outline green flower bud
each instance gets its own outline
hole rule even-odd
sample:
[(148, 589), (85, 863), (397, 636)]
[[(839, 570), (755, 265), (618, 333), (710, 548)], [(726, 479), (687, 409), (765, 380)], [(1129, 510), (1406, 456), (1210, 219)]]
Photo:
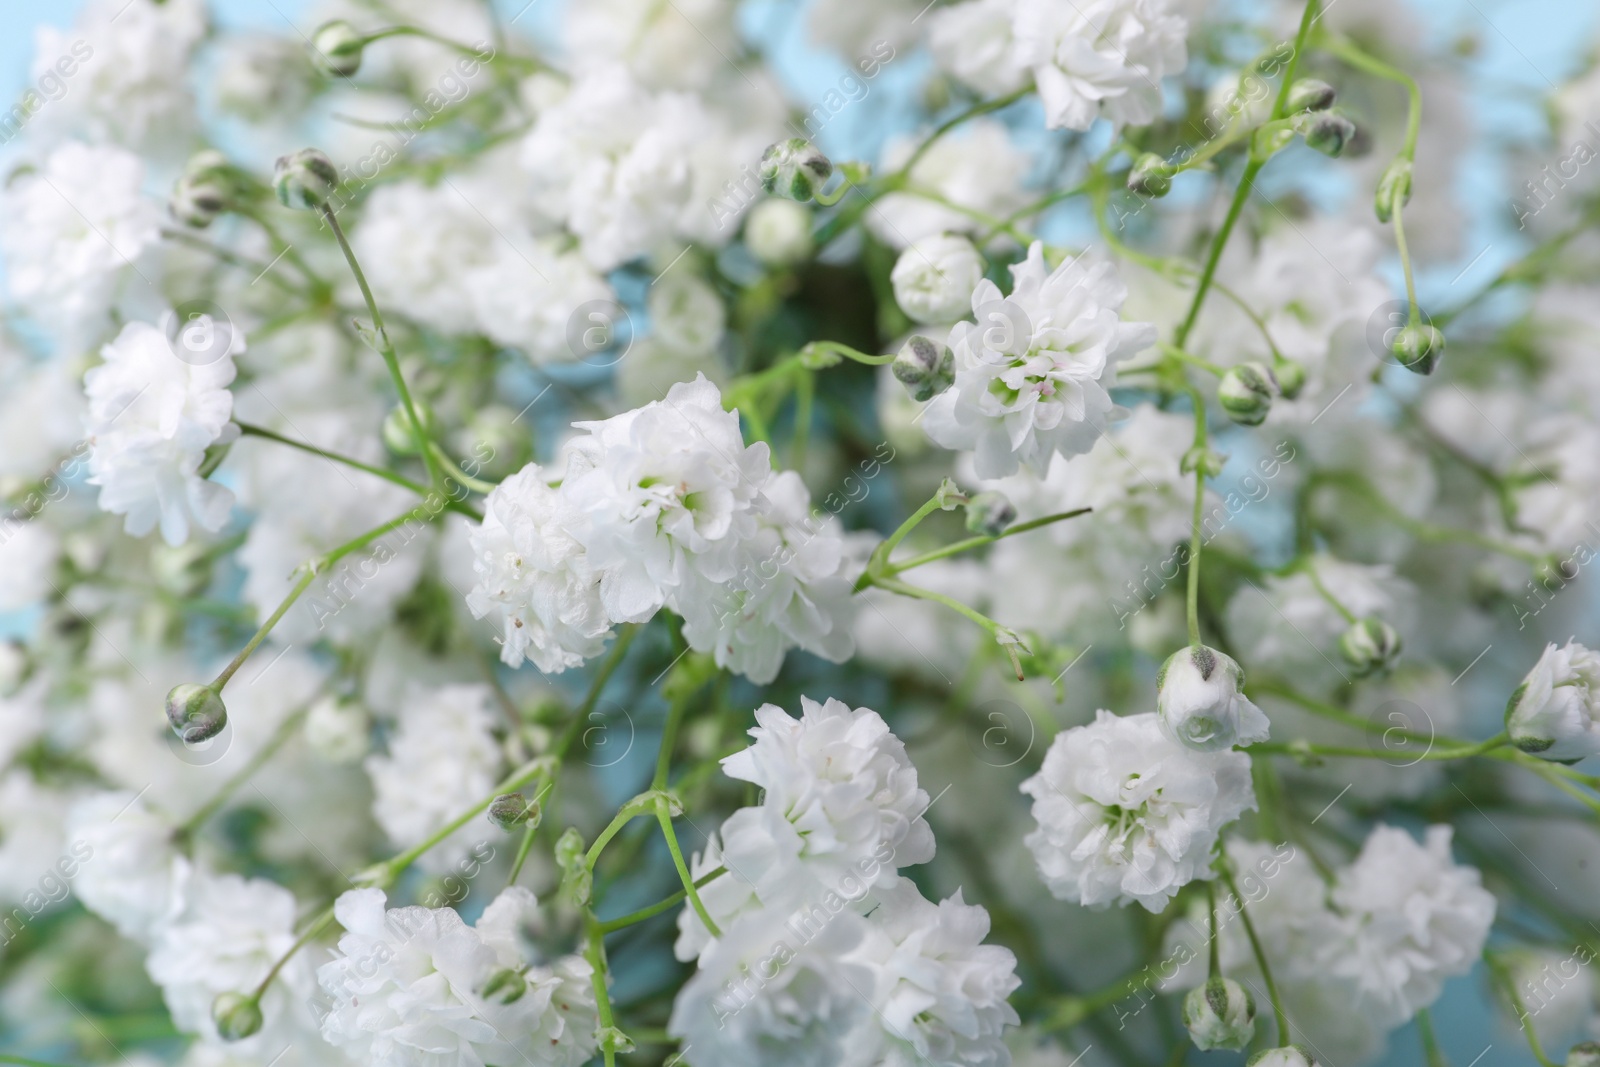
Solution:
[(338, 170), (325, 154), (313, 148), (307, 148), (277, 159), (274, 170), (273, 183), (279, 201), (285, 206), (298, 209), (313, 210), (323, 207), (339, 185)]
[(1589, 1041), (1573, 1046), (1569, 1052), (1566, 1060), (1565, 1067), (1600, 1067), (1600, 1042)]
[(914, 335), (906, 341), (891, 364), (892, 373), (905, 386), (916, 401), (926, 401), (950, 388), (954, 381), (954, 356), (949, 347), (921, 335)]
[(527, 981), (520, 971), (509, 969), (503, 969), (492, 974), (481, 991), (482, 998), (505, 1006), (515, 1002), (523, 996), (527, 988)]
[(1164, 157), (1154, 153), (1145, 153), (1136, 159), (1128, 175), (1127, 188), (1138, 195), (1154, 198), (1164, 197), (1171, 189), (1171, 175)]
[(1271, 371), (1262, 363), (1250, 362), (1229, 369), (1220, 381), (1218, 389), (1218, 401), (1229, 419), (1240, 424), (1254, 426), (1262, 423), (1270, 410), (1277, 385)]
[(969, 532), (981, 536), (996, 537), (1015, 521), (1017, 514), (1016, 508), (1004, 494), (997, 491), (985, 491), (974, 495), (966, 504), (966, 526)]
[(1294, 81), (1287, 99), (1287, 108), (1290, 113), (1309, 111), (1324, 111), (1332, 105), (1336, 96), (1336, 90), (1326, 82), (1312, 78), (1305, 78)]
[(347, 21), (338, 19), (325, 23), (314, 32), (311, 40), (313, 59), (318, 68), (330, 76), (348, 78), (359, 70), (366, 38)]
[(531, 802), (520, 793), (513, 792), (497, 796), (491, 803), (487, 812), (488, 820), (503, 830), (509, 830), (519, 825), (528, 824), (536, 828), (542, 815), (540, 806), (536, 801)]
[(1358, 676), (1366, 676), (1388, 669), (1398, 656), (1401, 649), (1401, 638), (1391, 625), (1374, 616), (1369, 616), (1354, 622), (1339, 639), (1340, 651), (1345, 660), (1353, 666)]
[(1295, 399), (1303, 389), (1307, 380), (1305, 368), (1299, 363), (1282, 357), (1274, 358), (1272, 366), (1273, 376), (1277, 383), (1280, 394), (1287, 399)]
[(1317, 1061), (1309, 1050), (1300, 1044), (1260, 1051), (1248, 1060), (1247, 1067), (1317, 1067)]
[[(381, 428), (381, 436), (387, 448), (397, 455), (408, 456), (418, 454), (417, 440), (412, 432), (410, 417), (403, 404), (397, 404), (387, 413)], [(413, 406), (425, 436), (430, 438), (437, 423), (429, 406), (413, 399)]]
[(634, 1052), (636, 1048), (635, 1042), (622, 1030), (614, 1026), (597, 1028), (595, 1035), (600, 1051), (616, 1054), (625, 1054)]
[(209, 686), (186, 682), (174, 687), (166, 697), (166, 714), (170, 728), (186, 745), (205, 741), (217, 735), (227, 723), (227, 712), (218, 690)]
[(1391, 351), (1398, 362), (1408, 370), (1421, 375), (1432, 374), (1442, 356), (1445, 342), (1443, 334), (1436, 328), (1427, 324), (1409, 324), (1399, 330), (1391, 344)]
[(760, 165), (760, 179), (763, 189), (770, 194), (801, 202), (812, 200), (833, 173), (833, 166), (826, 156), (809, 141), (798, 137), (770, 145), (764, 153)]
[(1205, 446), (1196, 445), (1186, 451), (1180, 462), (1180, 471), (1185, 474), (1192, 474), (1202, 470), (1207, 478), (1214, 478), (1221, 474), (1228, 457)]
[(1412, 189), (1413, 163), (1402, 156), (1393, 160), (1380, 177), (1375, 194), (1374, 205), (1377, 218), (1387, 224), (1392, 217), (1394, 207), (1402, 207), (1409, 202)]
[(1255, 1036), (1255, 1005), (1252, 995), (1234, 980), (1213, 976), (1205, 984), (1190, 991), (1184, 999), (1182, 1011), (1183, 1022), (1197, 1048), (1203, 1051), (1218, 1049), (1242, 1051)]
[(227, 1041), (237, 1041), (251, 1036), (260, 1030), (263, 1019), (259, 1003), (254, 997), (234, 992), (225, 992), (215, 998), (212, 1008), (212, 1017), (220, 1037)]
[(177, 179), (168, 202), (169, 211), (173, 218), (187, 226), (198, 229), (208, 227), (228, 206), (228, 189), (224, 184), (214, 179), (197, 179), (185, 174)]
[(1337, 110), (1304, 112), (1295, 124), (1308, 146), (1330, 157), (1339, 156), (1356, 134), (1356, 126), (1350, 119)]

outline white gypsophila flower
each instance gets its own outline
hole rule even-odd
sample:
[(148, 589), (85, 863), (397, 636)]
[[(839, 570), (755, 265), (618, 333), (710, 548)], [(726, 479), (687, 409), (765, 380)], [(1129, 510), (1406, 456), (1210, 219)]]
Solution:
[(757, 709), (752, 745), (722, 761), (723, 771), (732, 778), (753, 783), (765, 791), (762, 805), (737, 811), (722, 826), (723, 855), (729, 868), (754, 885), (762, 900), (775, 900), (804, 882), (830, 887), (869, 868), (875, 872), (868, 884), (893, 885), (898, 867), (926, 863), (934, 854), (933, 834), (922, 815), (930, 801), (902, 744), (876, 712), (866, 708), (853, 709), (835, 698), (819, 703), (803, 696), (799, 719), (770, 703)]
[(1518, 529), (1532, 531), (1531, 539), (1538, 547), (1564, 554), (1593, 539), (1600, 510), (1600, 427), (1590, 414), (1563, 413), (1536, 421), (1519, 449), (1511, 476)]
[(697, 274), (686, 270), (674, 272), (652, 284), (647, 299), (651, 336), (660, 343), (675, 350), (696, 353), (709, 353), (716, 349), (724, 336), (726, 325), (726, 310), (715, 290)]
[(987, 910), (964, 903), (961, 891), (936, 904), (925, 899), (912, 882), (903, 878), (896, 886), (876, 891), (877, 906), (868, 917), (868, 931), (860, 955), (871, 961), (876, 975), (873, 1007), (884, 1032), (885, 1046), (879, 1063), (889, 1067), (1008, 1067), (1011, 1059), (1003, 1038), (1007, 1027), (1018, 1025), (1019, 1017), (1006, 999), (1021, 983), (1015, 974), (1016, 958), (1010, 949), (982, 943), (991, 929)]
[(1211, 850), (1222, 828), (1255, 805), (1248, 755), (1235, 751), (1204, 753), (1189, 750), (1165, 737), (1154, 713), (1123, 717), (1101, 710), (1093, 723), (1063, 731), (1053, 741), (1039, 773), (1022, 783), (1022, 791), (1034, 797), (1033, 814), (1039, 825), (1025, 840), (1052, 895), (1091, 907), (1138, 902), (1152, 912), (1159, 911), (1184, 884), (1210, 877)]
[[(373, 783), (373, 816), (396, 847), (405, 848), (419, 844), (489, 794), (499, 777), (504, 757), (492, 731), (497, 720), (494, 698), (487, 684), (452, 684), (429, 688), (414, 684), (408, 691), (386, 755), (368, 757), (364, 764)], [(471, 848), (470, 828), (464, 827), (418, 860), (428, 870), (446, 870), (462, 859)]]
[[(344, 928), (335, 957), (317, 969), (317, 981), (332, 1003), (322, 1025), (322, 1036), (357, 1059), (397, 1067), (481, 1067), (486, 1063), (526, 1062), (541, 1067), (576, 1067), (594, 1054), (595, 1007), (588, 964), (576, 959), (563, 960), (554, 968), (531, 967), (514, 942), (514, 927), (534, 905), (531, 894), (515, 888), (504, 891), (485, 911), (476, 928), (467, 926), (454, 909), (413, 907), (386, 910), (383, 890), (371, 888), (346, 891), (335, 903), (335, 916)], [(484, 993), (497, 971), (523, 969), (524, 993), (508, 1004)]]
[(867, 1067), (879, 1043), (866, 1039), (875, 1024), (869, 999), (875, 981), (870, 965), (852, 958), (865, 933), (865, 922), (851, 910), (841, 910), (823, 922), (797, 929), (792, 909), (780, 907), (755, 911), (732, 922), (701, 957), (698, 969), (677, 993), (667, 1030), (687, 1048), (692, 1046), (697, 1067), (745, 1067), (758, 1062), (765, 1067)]
[(930, 49), (938, 66), (953, 77), (986, 96), (999, 97), (1021, 88), (1029, 77), (1028, 65), (1019, 53), (1013, 23), (1019, 0), (969, 0), (930, 12), (928, 33)]
[(1199, 752), (1218, 751), (1265, 740), (1270, 735), (1266, 716), (1240, 690), (1244, 681), (1242, 670), (1232, 658), (1206, 646), (1196, 646), (1178, 651), (1166, 660), (1157, 676), (1157, 716), (1163, 731), (1170, 739)]
[(41, 892), (41, 877), (52, 871), (63, 852), (64, 825), (71, 797), (65, 791), (38, 782), (29, 770), (17, 767), (0, 776), (0, 903), (22, 903), (31, 912), (37, 913), (50, 903)]
[(1410, 639), (1416, 590), (1409, 582), (1396, 576), (1390, 566), (1349, 563), (1323, 554), (1308, 558), (1302, 569), (1288, 575), (1271, 577), (1259, 586), (1243, 588), (1232, 597), (1225, 612), (1226, 628), (1245, 664), (1271, 670), (1275, 675), (1298, 678), (1301, 688), (1322, 688), (1348, 679), (1349, 669), (1340, 658), (1337, 642), (1350, 625), (1345, 612), (1359, 619), (1374, 615), (1396, 627), (1404, 641)]
[(958, 235), (942, 234), (917, 241), (901, 253), (891, 273), (891, 278), (896, 302), (912, 319), (922, 323), (949, 323), (963, 317), (971, 307), (972, 293), (984, 276), (983, 259), (968, 239)]
[(92, 861), (84, 864), (73, 884), (75, 893), (88, 910), (112, 924), (123, 936), (148, 945), (161, 925), (176, 917), (190, 874), (189, 861), (176, 850), (176, 826), (168, 819), (150, 809), (136, 793), (112, 792), (87, 796), (72, 807), (66, 824), (69, 841), (82, 843), (92, 851)]
[(35, 479), (48, 474), (59, 481), (45, 487), (53, 493), (60, 493), (59, 480), (77, 473), (88, 446), (82, 439), (84, 399), (76, 369), (66, 360), (33, 361), (7, 349), (4, 340), (0, 338), (0, 481), (15, 479)]
[[(1007, 217), (1029, 199), (1022, 186), (1030, 162), (1026, 153), (1014, 143), (1005, 124), (981, 117), (937, 140), (919, 156), (908, 174), (910, 185), (936, 193), (944, 200), (990, 217)], [(900, 250), (921, 239), (943, 233), (979, 233), (989, 229), (972, 215), (926, 198), (896, 191), (878, 199), (864, 221), (874, 236)], [(907, 136), (891, 139), (882, 155), (882, 170), (892, 173), (910, 162), (923, 139)]]
[[(211, 1011), (216, 998), (223, 993), (246, 993), (254, 989), (295, 941), (296, 904), (292, 893), (273, 882), (227, 874), (214, 876), (196, 872), (186, 886), (182, 911), (157, 927), (146, 966), (152, 980), (159, 986), (174, 1023), (180, 1030), (214, 1040), (219, 1039)], [(282, 1023), (286, 1015), (298, 1009), (298, 997), (305, 992), (309, 969), (304, 956), (293, 957), (263, 998), (261, 1005), (266, 1033)]]
[(764, 264), (779, 267), (789, 267), (804, 261), (814, 248), (810, 210), (805, 206), (783, 198), (768, 198), (760, 201), (750, 209), (743, 228), (744, 240), (752, 255)]
[(1477, 869), (1453, 863), (1450, 850), (1452, 827), (1431, 825), (1421, 845), (1406, 831), (1380, 824), (1373, 829), (1356, 860), (1340, 871), (1331, 898), (1344, 914), (1355, 951), (1332, 965), (1357, 983), (1365, 1002), (1397, 1026), (1438, 999), (1446, 978), (1468, 974), (1480, 957), (1497, 908), (1494, 896), (1482, 887)]
[(367, 754), (371, 742), (372, 720), (366, 709), (357, 700), (325, 695), (312, 704), (305, 717), (303, 731), (307, 745), (317, 757), (330, 763), (351, 763)]
[(731, 580), (737, 573), (738, 547), (754, 533), (756, 497), (771, 475), (768, 445), (745, 446), (737, 414), (723, 411), (719, 389), (701, 375), (692, 382), (675, 384), (664, 399), (601, 421), (574, 423), (580, 434), (566, 444), (568, 464), (560, 494), (579, 516), (570, 532), (584, 547), (590, 567), (599, 574), (602, 603), (613, 622), (638, 622), (650, 618), (691, 575), (712, 582)]
[(620, 408), (635, 408), (662, 399), (675, 383), (691, 380), (702, 373), (720, 389), (726, 387), (731, 377), (728, 367), (717, 352), (691, 352), (668, 347), (647, 336), (635, 340), (627, 352), (626, 358), (617, 363), (612, 381)]
[(869, 53), (879, 54), (887, 48), (892, 57), (894, 50), (911, 43), (916, 37), (918, 15), (925, 9), (915, 0), (878, 0), (870, 4), (855, 3), (850, 0), (818, 0), (807, 11), (807, 29), (812, 40), (835, 50), (848, 59), (854, 59)]
[(1576, 760), (1600, 753), (1600, 654), (1570, 640), (1564, 647), (1548, 644), (1539, 660), (1513, 693), (1506, 710), (1506, 726), (1511, 739), (1519, 748), (1553, 760)]
[[(507, 239), (498, 239), (489, 247), (490, 261), (470, 273), (465, 280), (470, 292), (470, 305), (479, 329), (497, 343), (521, 349), (535, 365), (578, 359), (591, 354), (583, 338), (571, 336), (572, 323), (579, 308), (589, 304), (603, 304), (608, 310), (616, 305), (613, 290), (575, 250), (563, 250), (561, 237), (546, 237), (514, 245)], [(606, 317), (615, 312), (601, 311), (599, 325), (611, 332), (618, 327)]]
[(733, 23), (734, 5), (730, 0), (679, 0), (665, 5), (649, 0), (596, 0), (570, 7), (565, 14), (563, 32), (566, 49), (580, 74), (592, 68), (620, 61), (641, 84), (658, 89), (704, 88), (728, 63), (727, 57), (739, 49)]
[(92, 340), (100, 331), (120, 284), (160, 241), (161, 207), (142, 192), (145, 165), (138, 157), (120, 148), (68, 142), (53, 151), (36, 171), (20, 173), (3, 192), (0, 234), (7, 262), (6, 285), (13, 300), (69, 347)]
[(555, 672), (578, 666), (601, 651), (611, 631), (611, 620), (601, 602), (599, 576), (593, 571), (582, 547), (570, 533), (577, 519), (566, 494), (547, 485), (541, 467), (532, 463), (496, 486), (484, 503), (484, 522), (470, 533), (477, 582), (467, 596), (467, 605), (477, 619), (498, 611), (502, 660), (514, 668), (530, 657), (540, 671)]
[(624, 68), (605, 64), (577, 78), (566, 96), (541, 112), (522, 144), (520, 160), (530, 179), (535, 203), (552, 218), (560, 219), (579, 240), (585, 258), (598, 270), (608, 270), (640, 255), (673, 233), (676, 216), (688, 197), (691, 183), (687, 129), (698, 117), (700, 105), (692, 98), (671, 94), (656, 95), (638, 86)]
[(74, 68), (64, 94), (41, 109), (36, 121), (45, 133), (116, 143), (138, 151), (188, 149), (187, 137), (195, 123), (193, 95), (187, 86), (192, 54), (207, 32), (207, 15), (204, 0), (96, 0), (83, 6), (72, 28), (42, 26), (37, 30), (30, 81), (36, 84), (49, 73), (61, 75), (63, 60)]
[(1086, 130), (1101, 116), (1117, 127), (1148, 124), (1159, 116), (1162, 98), (1161, 79), (1181, 72), (1187, 63), (1187, 20), (1170, 12), (1166, 0), (1093, 0), (1082, 5), (1059, 5), (1046, 0), (1018, 0), (1014, 28), (1020, 57), (1031, 69), (1051, 129)]
[[(753, 885), (735, 872), (728, 870), (699, 889), (702, 904), (719, 929), (726, 930), (741, 916), (761, 909), (761, 901)], [(687, 907), (680, 910), (677, 923), (679, 934), (674, 944), (674, 954), (681, 962), (695, 961), (714, 940), (709, 930), (699, 918), (694, 908)], [(704, 850), (691, 856), (690, 867), (691, 877), (698, 883), (700, 879), (726, 866), (718, 836), (714, 833), (708, 837)]]
[(1588, 960), (1573, 950), (1521, 946), (1508, 950), (1501, 956), (1512, 984), (1521, 994), (1525, 1016), (1519, 1019), (1512, 1016), (1510, 1005), (1497, 999), (1495, 1003), (1505, 1021), (1513, 1025), (1530, 1025), (1546, 1048), (1556, 1046), (1579, 1031), (1583, 1024), (1594, 1019), (1596, 986), (1593, 968), (1584, 965)]
[(775, 678), (789, 649), (796, 646), (833, 663), (846, 662), (855, 650), (853, 624), (857, 612), (838, 520), (813, 517), (809, 492), (797, 472), (775, 472), (763, 487), (758, 503), (758, 523), (751, 536), (741, 542), (735, 577), (730, 581), (710, 581), (693, 572), (693, 580), (676, 592), (670, 604), (684, 617), (684, 635), (693, 649), (712, 652), (717, 664), (765, 685)]
[(1048, 271), (1040, 242), (1033, 243), (1025, 260), (1012, 266), (1013, 290), (1008, 297), (985, 278), (971, 294), (976, 323), (958, 323), (949, 337), (957, 360), (955, 385), (928, 403), (924, 421), (930, 438), (945, 448), (973, 451), (979, 478), (1005, 477), (1024, 465), (1043, 477), (1054, 454), (1070, 457), (1090, 451), (1117, 410), (1106, 390), (1115, 383), (1115, 363), (1155, 342), (1155, 328), (1149, 324), (1121, 322), (1118, 313), (1127, 292), (1109, 261), (1074, 259)]
[(212, 90), (220, 107), (251, 122), (289, 122), (302, 114), (313, 96), (316, 75), (304, 42), (297, 38), (261, 33), (232, 34), (224, 38)]
[(12, 612), (33, 606), (47, 597), (53, 589), (52, 573), (60, 553), (60, 541), (54, 530), (39, 521), (16, 522), (9, 519), (0, 520), (0, 613)]
[(166, 543), (177, 546), (188, 539), (191, 521), (210, 532), (222, 529), (234, 502), (233, 491), (200, 475), (207, 448), (233, 439), (239, 431), (230, 421), (233, 399), (228, 387), (235, 375), (233, 357), (244, 350), (244, 338), (229, 325), (207, 321), (206, 328), (216, 332), (203, 356), (176, 350), (163, 330), (147, 323), (131, 322), (102, 351), (103, 363), (86, 372), (85, 387), (89, 403), (86, 427), (92, 443), (89, 482), (100, 487), (100, 509), (126, 516), (125, 527), (133, 536), (143, 536), (158, 527)]

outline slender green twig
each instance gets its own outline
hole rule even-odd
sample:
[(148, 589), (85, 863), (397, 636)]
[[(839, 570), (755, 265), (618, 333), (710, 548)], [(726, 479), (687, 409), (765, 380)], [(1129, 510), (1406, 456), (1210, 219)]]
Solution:
[(1238, 913), (1241, 919), (1273, 1008), (1277, 1030), (1277, 1044), (1287, 1045), (1291, 1039), (1290, 1029), (1272, 973), (1252, 921), (1249, 916), (1245, 900), (1238, 890), (1226, 859), (1218, 864), (1219, 871), (1238, 905)]

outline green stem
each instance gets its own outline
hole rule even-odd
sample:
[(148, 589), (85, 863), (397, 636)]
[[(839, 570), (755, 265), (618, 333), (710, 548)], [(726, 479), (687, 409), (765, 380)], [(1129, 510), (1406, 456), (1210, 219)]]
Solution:
[(1255, 958), (1262, 975), (1273, 1008), (1277, 1029), (1277, 1044), (1281, 1046), (1290, 1043), (1290, 1029), (1273, 976), (1252, 921), (1249, 917), (1244, 897), (1238, 892), (1232, 873), (1225, 860), (1219, 865), (1220, 873), (1238, 905), (1238, 913), (1242, 921)]
[(862, 576), (857, 580), (854, 589), (858, 592), (875, 583), (875, 579), (887, 571), (889, 555), (932, 511), (945, 509), (951, 499), (942, 486), (937, 492), (872, 551)]
[(1024, 680), (1024, 675), (1016, 649), (1022, 644), (1016, 633), (958, 600), (941, 593), (911, 585), (892, 577), (875, 577), (870, 584), (901, 595), (927, 600), (942, 604), (983, 628), (1007, 654), (1018, 682)]
[(808, 342), (797, 355), (797, 359), (804, 365), (811, 354), (818, 352), (830, 353), (868, 366), (880, 366), (890, 363), (896, 358), (895, 354), (873, 355), (867, 354), (839, 342), (823, 340)]
[[(644, 921), (670, 909), (686, 899), (687, 890), (681, 889), (664, 899), (646, 907), (612, 920), (604, 921), (600, 924), (603, 933), (609, 933)], [(720, 866), (693, 882), (696, 889), (701, 888), (727, 872), (725, 868)]]
[(244, 766), (232, 776), (198, 809), (177, 829), (176, 834), (180, 841), (190, 839), (231, 797), (241, 786), (272, 758), (293, 735), (305, 718), (308, 708), (302, 707), (286, 717), (269, 741), (258, 750)]
[(301, 949), (321, 935), (335, 921), (335, 910), (331, 904), (319, 914), (284, 954), (277, 959), (264, 977), (258, 984), (251, 995), (252, 999), (258, 1002), (272, 982), (291, 958)]
[[(288, 437), (266, 428), (247, 423), (238, 422), (242, 436), (255, 437), (285, 445), (307, 453), (375, 476), (425, 497), (433, 490), (394, 472)], [(450, 499), (445, 506), (451, 510), (481, 522), (483, 516), (469, 506)]]
[[(1287, 743), (1263, 742), (1250, 747), (1251, 754), (1352, 758), (1393, 759), (1394, 753), (1368, 748), (1316, 744), (1302, 740)], [(1417, 760), (1449, 761), (1490, 755), (1510, 744), (1509, 738), (1503, 733), (1480, 743), (1452, 749), (1429, 750), (1412, 757)]]
[[(587, 942), (584, 953), (592, 968), (592, 983), (597, 1003), (599, 1029), (607, 1029), (615, 1026), (614, 1017), (609, 995), (607, 976), (607, 964), (603, 942), (604, 932), (591, 911), (586, 917)], [(606, 1067), (615, 1067), (615, 1053), (608, 1048), (603, 1053)]]
[(497, 487), (495, 483), (487, 482), (468, 475), (456, 465), (444, 448), (436, 442), (430, 441), (430, 445), (445, 474), (470, 490), (483, 495), (489, 494)]
[(1449, 1067), (1437, 1041), (1429, 1009), (1424, 1008), (1417, 1013), (1418, 1030), (1428, 1067)]
[[(1200, 563), (1204, 540), (1203, 531), (1205, 476), (1205, 462), (1201, 458), (1196, 461), (1194, 476), (1194, 500), (1192, 509), (1190, 542), (1186, 578), (1186, 626), (1191, 647), (1199, 647), (1202, 643), (1198, 611), (1199, 595)], [(1193, 448), (1196, 457), (1203, 457), (1208, 445), (1208, 431), (1204, 401), (1198, 390), (1192, 386), (1186, 386), (1193, 406), (1194, 429)]]
[(417, 845), (379, 865), (373, 878), (373, 884), (388, 886), (417, 859), (488, 809), (493, 800), (501, 794), (518, 791), (541, 775), (547, 775), (553, 780), (555, 762), (547, 757), (537, 757), (516, 769), (479, 802)]
[(664, 725), (655, 771), (652, 779), (651, 788), (655, 790), (663, 790), (667, 787), (672, 755), (681, 723), (691, 699), (699, 689), (683, 696), (671, 703)]
[[(507, 879), (507, 887), (515, 884), (530, 852), (539, 822), (530, 822), (524, 832)], [(542, 803), (547, 795), (553, 790), (555, 783), (555, 776), (560, 764), (552, 764), (551, 777), (535, 798), (535, 803)]]
[(1532, 1054), (1542, 1067), (1558, 1067), (1546, 1054), (1531, 1022), (1531, 1016), (1527, 1011), (1510, 970), (1498, 956), (1485, 951), (1484, 958), (1490, 971), (1510, 1003), (1528, 1042)]
[(701, 898), (695, 881), (684, 858), (672, 824), (672, 819), (665, 796), (658, 796), (656, 803), (656, 815), (664, 835), (675, 866), (691, 904), (697, 915), (712, 937), (721, 937), (721, 931), (710, 915)]
[(977, 104), (953, 117), (939, 126), (916, 148), (907, 160), (889, 179), (891, 184), (896, 185), (903, 182), (928, 151), (950, 131), (972, 119), (1008, 106), (1033, 92), (1031, 84), (1004, 96)]
[(1221, 977), (1220, 950), (1218, 932), (1215, 879), (1208, 879), (1205, 883), (1206, 887), (1209, 924), (1209, 949), (1208, 978), (1213, 979)]
[(356, 280), (372, 320), (375, 341), (406, 414), (413, 439), (428, 471), (430, 484), (442, 492), (444, 488), (443, 474), (430, 447), (430, 438), (418, 415), (410, 392), (400, 368), (397, 355), (385, 329), (382, 317), (365, 276), (331, 205), (325, 203), (320, 211), (332, 231)]
[(988, 545), (1000, 540), (1092, 512), (1092, 508), (1084, 507), (1013, 525), (998, 535), (973, 537), (918, 555), (899, 563), (886, 563), (884, 573), (891, 577), (934, 561)]
[(264, 277), (286, 293), (297, 296), (304, 295), (301, 289), (271, 271), (271, 264), (251, 259), (220, 247), (185, 231), (163, 229), (160, 235), (165, 239), (175, 241), (211, 254), (220, 261), (254, 273), (258, 277)]

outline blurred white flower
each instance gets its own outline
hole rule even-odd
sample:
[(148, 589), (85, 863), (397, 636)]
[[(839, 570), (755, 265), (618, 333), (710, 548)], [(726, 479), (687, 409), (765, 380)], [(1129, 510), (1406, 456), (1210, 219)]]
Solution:
[(1081, 5), (1060, 5), (1048, 0), (1018, 0), (1014, 29), (1020, 53), (1032, 70), (1050, 129), (1087, 130), (1097, 118), (1105, 117), (1116, 127), (1148, 124), (1159, 116), (1162, 98), (1161, 79), (1182, 72), (1187, 62), (1187, 20), (1170, 12), (1167, 0), (1092, 0)]
[(1553, 760), (1577, 760), (1600, 753), (1600, 654), (1570, 640), (1564, 647), (1548, 644), (1538, 661), (1514, 692), (1506, 708), (1506, 723), (1511, 739), (1519, 748)]

